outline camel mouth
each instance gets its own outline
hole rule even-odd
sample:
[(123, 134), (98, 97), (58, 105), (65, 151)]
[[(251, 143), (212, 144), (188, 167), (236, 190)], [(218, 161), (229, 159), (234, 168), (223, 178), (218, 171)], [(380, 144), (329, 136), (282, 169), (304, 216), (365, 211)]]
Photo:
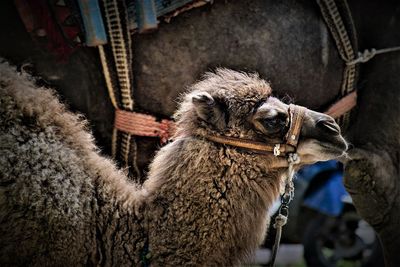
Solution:
[(328, 150), (338, 151), (342, 152), (346, 152), (348, 149), (348, 144), (344, 138), (340, 135), (338, 135), (333, 138), (334, 139), (327, 142), (326, 141), (320, 142), (320, 146)]
[(318, 155), (322, 161), (334, 159), (339, 159), (346, 156), (347, 155), (346, 151), (348, 150), (348, 145), (346, 141), (345, 141), (343, 137), (339, 136), (341, 138), (339, 138), (333, 142), (323, 142), (319, 143), (320, 148), (319, 151)]
[(346, 142), (342, 142), (337, 144), (327, 143), (320, 143), (320, 147), (323, 148), (323, 152), (327, 154), (329, 154), (341, 156), (346, 153), (347, 149), (348, 151), (348, 146)]
[(338, 135), (330, 140), (323, 140), (313, 139), (303, 140), (303, 142), (300, 142), (297, 151), (300, 157), (306, 159), (305, 161), (308, 163), (319, 161), (324, 161), (339, 158), (346, 155), (346, 151), (348, 150), (348, 144), (342, 136)]

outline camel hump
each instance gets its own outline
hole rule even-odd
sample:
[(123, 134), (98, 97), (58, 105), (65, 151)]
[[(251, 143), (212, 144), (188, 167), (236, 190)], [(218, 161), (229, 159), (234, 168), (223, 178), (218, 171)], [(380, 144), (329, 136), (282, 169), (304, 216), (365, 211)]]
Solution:
[[(93, 193), (92, 180), (89, 173), (82, 165), (83, 151), (72, 144), (73, 138), (81, 146), (85, 145), (92, 148), (91, 135), (84, 131), (84, 125), (78, 116), (68, 113), (51, 90), (37, 87), (33, 78), (17, 72), (15, 68), (4, 62), (0, 62), (0, 219), (1, 223), (0, 228), (0, 258), (3, 265), (28, 265), (24, 260), (33, 259), (35, 255), (42, 255), (50, 253), (49, 258), (56, 259), (68, 265), (77, 265), (73, 258), (68, 258), (67, 250), (79, 255), (84, 249), (85, 238), (76, 238), (82, 236), (82, 232), (93, 238), (93, 233), (89, 229), (89, 219), (92, 211), (90, 207)], [(43, 242), (47, 233), (53, 230), (57, 232)], [(59, 231), (59, 229), (69, 229), (69, 231)], [(49, 249), (56, 247), (60, 250)]]

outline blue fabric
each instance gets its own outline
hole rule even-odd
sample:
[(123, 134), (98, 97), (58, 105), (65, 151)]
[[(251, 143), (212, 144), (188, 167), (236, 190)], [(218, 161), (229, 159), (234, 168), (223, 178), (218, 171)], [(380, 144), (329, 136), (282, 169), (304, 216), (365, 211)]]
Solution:
[(85, 42), (87, 46), (96, 46), (108, 43), (107, 42), (107, 37), (100, 9), (99, 4), (97, 0), (78, 0), (78, 3), (81, 14), (81, 17), (84, 24), (85, 32)]
[(325, 214), (333, 216), (338, 216), (342, 211), (344, 204), (342, 200), (344, 196), (348, 194), (346, 191), (342, 182), (343, 173), (339, 171), (334, 173), (331, 178), (327, 180), (325, 184), (317, 190), (313, 192), (308, 196), (304, 200), (303, 204), (308, 207), (319, 211)]
[(319, 173), (324, 171), (333, 170), (339, 170), (338, 165), (339, 163), (335, 160), (329, 160), (331, 161), (320, 162), (310, 165), (304, 167), (297, 173), (296, 178), (301, 179), (303, 179), (309, 182)]

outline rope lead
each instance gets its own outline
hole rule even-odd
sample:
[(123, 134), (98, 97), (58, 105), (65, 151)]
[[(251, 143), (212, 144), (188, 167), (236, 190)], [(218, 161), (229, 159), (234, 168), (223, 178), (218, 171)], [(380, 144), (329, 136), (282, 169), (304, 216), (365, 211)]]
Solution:
[(294, 194), (294, 189), (293, 180), (294, 172), (293, 165), (300, 163), (300, 158), (297, 153), (290, 153), (287, 158), (288, 164), (288, 168), (285, 183), (285, 190), (281, 198), (281, 206), (278, 214), (275, 219), (273, 226), (276, 230), (275, 241), (272, 250), (271, 259), (269, 265), (271, 267), (275, 266), (275, 263), (278, 250), (282, 233), (282, 227), (287, 223), (289, 212), (289, 203), (293, 200)]

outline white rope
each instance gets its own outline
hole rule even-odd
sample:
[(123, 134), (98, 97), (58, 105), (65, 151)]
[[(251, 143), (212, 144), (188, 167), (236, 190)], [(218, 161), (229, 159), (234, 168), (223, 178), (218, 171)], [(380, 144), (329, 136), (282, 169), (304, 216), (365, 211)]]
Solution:
[(374, 57), (376, 55), (393, 52), (400, 51), (400, 46), (398, 46), (394, 47), (381, 49), (378, 49), (378, 50), (374, 48), (370, 49), (365, 49), (364, 52), (358, 52), (358, 57), (355, 59), (351, 61), (347, 61), (346, 64), (347, 66), (354, 65), (360, 63), (364, 63), (368, 61)]
[(99, 45), (98, 48), (103, 71), (103, 76), (104, 76), (110, 99), (115, 109), (118, 109), (118, 106), (116, 98), (115, 93), (111, 79), (111, 77), (109, 69), (107, 64), (106, 59), (104, 48), (102, 45)]

